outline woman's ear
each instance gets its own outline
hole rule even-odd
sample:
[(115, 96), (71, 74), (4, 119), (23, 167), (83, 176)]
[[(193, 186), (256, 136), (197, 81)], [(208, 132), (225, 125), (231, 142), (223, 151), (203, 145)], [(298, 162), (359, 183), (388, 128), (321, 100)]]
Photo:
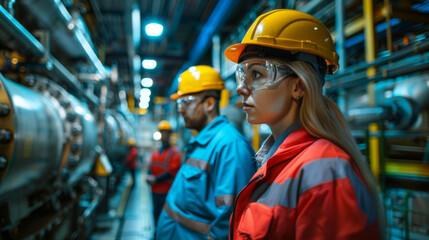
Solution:
[(303, 82), (300, 78), (297, 78), (293, 80), (292, 91), (292, 97), (297, 100), (299, 100), (304, 97), (305, 90), (305, 86)]

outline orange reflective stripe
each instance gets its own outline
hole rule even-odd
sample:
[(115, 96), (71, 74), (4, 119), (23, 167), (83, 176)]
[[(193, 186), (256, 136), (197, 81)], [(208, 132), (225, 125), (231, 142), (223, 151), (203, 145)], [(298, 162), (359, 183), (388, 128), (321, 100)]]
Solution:
[(172, 219), (181, 224), (187, 227), (196, 231), (204, 234), (209, 235), (209, 232), (211, 225), (193, 220), (185, 217), (179, 213), (175, 211), (169, 206), (168, 202), (167, 201), (164, 205), (163, 209)]

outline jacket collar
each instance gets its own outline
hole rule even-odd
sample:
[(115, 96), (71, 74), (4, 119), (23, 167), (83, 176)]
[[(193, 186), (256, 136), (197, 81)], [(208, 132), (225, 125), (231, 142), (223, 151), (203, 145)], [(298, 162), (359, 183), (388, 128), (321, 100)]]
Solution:
[(200, 145), (206, 145), (215, 136), (218, 131), (218, 127), (228, 122), (226, 117), (224, 116), (218, 116), (201, 131), (199, 132), (197, 136), (190, 140), (189, 144), (193, 144), (196, 143)]
[(269, 158), (274, 155), (274, 154), (277, 150), (279, 147), (290, 134), (297, 130), (301, 128), (302, 125), (300, 120), (298, 119), (281, 134), (277, 140), (274, 140), (272, 134), (269, 136), (263, 144), (260, 151), (258, 151), (257, 156), (256, 154), (255, 159), (260, 166), (264, 164), (267, 160)]
[[(309, 133), (302, 127), (297, 130), (293, 132), (288, 136), (286, 138), (271, 157), (265, 162), (257, 172), (262, 173), (266, 176), (266, 171), (271, 168), (274, 167), (280, 163), (290, 160), (301, 152), (317, 140), (317, 139), (309, 135)], [(259, 152), (256, 154), (263, 154), (263, 152)], [(265, 150), (261, 149), (263, 151), (267, 151), (265, 146)], [(262, 155), (258, 157), (263, 157), (266, 155)]]

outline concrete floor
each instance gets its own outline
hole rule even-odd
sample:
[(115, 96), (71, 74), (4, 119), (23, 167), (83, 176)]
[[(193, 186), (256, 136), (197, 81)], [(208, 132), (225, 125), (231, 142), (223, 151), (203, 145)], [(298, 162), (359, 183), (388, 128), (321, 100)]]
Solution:
[(139, 169), (136, 174), (136, 179), (138, 179), (136, 184), (132, 189), (132, 182), (131, 175), (127, 175), (124, 179), (124, 181), (118, 188), (117, 194), (110, 199), (109, 205), (111, 209), (109, 212), (108, 216), (100, 217), (97, 223), (96, 229), (91, 236), (91, 240), (152, 240), (154, 232), (154, 224), (152, 212), (153, 206), (149, 187), (145, 180), (146, 171)]

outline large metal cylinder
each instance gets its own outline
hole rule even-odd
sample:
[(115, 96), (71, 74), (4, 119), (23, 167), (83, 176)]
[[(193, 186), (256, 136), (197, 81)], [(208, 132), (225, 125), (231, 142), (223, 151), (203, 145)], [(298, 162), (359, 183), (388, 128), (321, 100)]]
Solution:
[[(10, 108), (9, 114), (0, 118), (0, 129), (10, 132), (13, 135), (10, 141), (1, 143), (1, 151), (0, 155), (6, 159), (7, 163), (0, 171), (0, 202), (6, 199), (11, 195), (17, 196), (26, 194), (31, 191), (36, 191), (44, 187), (51, 180), (55, 177), (62, 155), (65, 133), (61, 118), (55, 105), (51, 104), (50, 100), (46, 96), (1, 77), (1, 91), (2, 97), (1, 104)], [(8, 123), (6, 118), (14, 119)]]
[(36, 75), (27, 75), (25, 81), (26, 87), (4, 78), (0, 74), (1, 79), (0, 92), (0, 203), (0, 227), (17, 224), (23, 219), (27, 217), (36, 209), (51, 205), (55, 206), (59, 204), (58, 197), (71, 189), (80, 182), (82, 182), (92, 168), (96, 158), (97, 134), (97, 129), (94, 117), (85, 104), (50, 80)]
[(347, 92), (347, 110), (346, 114), (351, 124), (367, 124), (370, 122), (386, 121), (387, 127), (394, 130), (404, 129), (420, 131), (425, 131), (429, 130), (429, 73), (425, 72), (407, 76), (399, 77), (395, 79), (379, 82), (375, 84), (375, 106), (369, 106), (369, 97), (365, 88), (357, 88)]

